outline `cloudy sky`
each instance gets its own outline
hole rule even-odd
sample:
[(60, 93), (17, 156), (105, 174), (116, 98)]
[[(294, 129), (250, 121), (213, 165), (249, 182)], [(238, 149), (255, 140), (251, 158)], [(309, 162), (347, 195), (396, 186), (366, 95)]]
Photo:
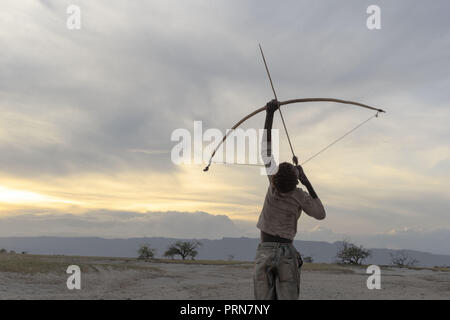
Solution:
[[(450, 131), (447, 126), (450, 121), (450, 26), (448, 1), (359, 1), (131, 1), (2, 0), (0, 17), (0, 236), (29, 235), (91, 235), (111, 237), (155, 236), (188, 237), (257, 236), (255, 227), (267, 186), (267, 180), (256, 167), (213, 165), (208, 173), (202, 173), (202, 165), (174, 165), (169, 156), (175, 143), (169, 139), (176, 128), (192, 131), (194, 121), (202, 121), (204, 129), (217, 128), (224, 132), (245, 115), (264, 105), (273, 97), (257, 45), (262, 42), (280, 100), (308, 97), (332, 97), (358, 101), (386, 109), (388, 113), (372, 121), (306, 165), (305, 170), (327, 209), (327, 219), (319, 222), (302, 215), (298, 238), (330, 241), (350, 237), (370, 246), (403, 247), (450, 254)], [(364, 109), (326, 103), (288, 105), (283, 111), (294, 148), (300, 159), (305, 159), (374, 113)], [(81, 30), (68, 30), (66, 8), (72, 3), (81, 7)], [(381, 30), (368, 30), (366, 9), (371, 3), (381, 7)], [(243, 128), (262, 128), (264, 119), (262, 113), (244, 124)], [(289, 160), (289, 145), (281, 131), (281, 160)], [(281, 128), (280, 118), (276, 117), (274, 127)]]

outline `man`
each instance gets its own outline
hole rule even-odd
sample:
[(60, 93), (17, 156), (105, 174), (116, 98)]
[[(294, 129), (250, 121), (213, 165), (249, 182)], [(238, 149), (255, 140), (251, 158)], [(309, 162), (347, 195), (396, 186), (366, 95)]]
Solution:
[[(302, 210), (308, 215), (319, 220), (325, 219), (325, 209), (304, 172), (301, 166), (295, 166), (285, 162), (276, 167), (271, 148), (271, 132), (274, 114), (279, 107), (279, 101), (272, 100), (267, 106), (262, 149), (262, 153), (269, 181), (269, 185), (262, 210), (257, 225), (261, 233), (261, 241), (258, 247), (255, 261), (254, 280), (254, 290), (255, 298), (259, 300), (280, 299), (298, 299), (300, 290), (300, 269), (302, 262), (300, 255), (292, 243), (297, 231), (297, 223)], [(299, 181), (306, 187), (308, 193), (297, 187)]]

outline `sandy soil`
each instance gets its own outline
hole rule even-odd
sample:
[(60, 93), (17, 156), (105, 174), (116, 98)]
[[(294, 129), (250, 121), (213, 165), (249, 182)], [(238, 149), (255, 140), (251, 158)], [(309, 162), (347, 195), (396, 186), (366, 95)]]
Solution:
[[(66, 286), (67, 274), (60, 270), (52, 270), (44, 272), (0, 272), (0, 299), (6, 299), (253, 299), (252, 264), (248, 263), (232, 265), (204, 264), (185, 264), (144, 262), (117, 260), (100, 260), (95, 261), (91, 260), (82, 262), (82, 286), (81, 290), (68, 290)], [(388, 268), (382, 268), (381, 290), (368, 290), (366, 286), (367, 275), (364, 268), (344, 268), (333, 265), (307, 265), (302, 272), (301, 299), (450, 299), (450, 272)], [(62, 257), (58, 263), (65, 264)], [(67, 263), (74, 263), (73, 259)]]

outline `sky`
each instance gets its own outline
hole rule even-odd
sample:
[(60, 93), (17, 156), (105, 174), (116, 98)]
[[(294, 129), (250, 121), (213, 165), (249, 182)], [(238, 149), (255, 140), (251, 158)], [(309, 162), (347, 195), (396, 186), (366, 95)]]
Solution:
[[(2, 0), (0, 23), (0, 236), (54, 235), (120, 237), (153, 236), (211, 238), (247, 236), (258, 237), (256, 224), (267, 187), (267, 180), (256, 167), (213, 164), (208, 173), (202, 172), (202, 164), (175, 165), (170, 158), (175, 142), (170, 139), (174, 130), (181, 128), (193, 132), (194, 121), (202, 121), (204, 129), (215, 128), (224, 132), (243, 117), (274, 98), (257, 45), (262, 43), (279, 100), (310, 97), (333, 97), (361, 102), (388, 110), (304, 166), (305, 171), (326, 208), (328, 218), (319, 222), (302, 214), (297, 239), (332, 241), (349, 238), (368, 246), (417, 249), (450, 255), (450, 106), (450, 26), (448, 1), (266, 1), (128, 1)], [(285, 105), (283, 112), (292, 142), (301, 162), (373, 114), (368, 110), (330, 103)], [(381, 10), (381, 30), (369, 30), (366, 25), (368, 5), (377, 4)], [(68, 30), (66, 9), (73, 3), (81, 8), (81, 30)], [(289, 161), (290, 151), (284, 132), (280, 129), (280, 160)], [(264, 115), (260, 113), (241, 126), (245, 129), (263, 127)], [(283, 128), (277, 115), (273, 127)]]

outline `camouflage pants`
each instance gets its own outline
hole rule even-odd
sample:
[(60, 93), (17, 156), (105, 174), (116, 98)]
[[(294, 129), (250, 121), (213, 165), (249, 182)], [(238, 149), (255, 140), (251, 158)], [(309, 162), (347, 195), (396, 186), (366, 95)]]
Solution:
[(298, 299), (300, 290), (300, 269), (302, 262), (300, 255), (292, 244), (271, 242), (263, 242), (259, 244), (255, 260), (254, 273), (254, 291), (255, 299), (260, 300), (294, 300)]

